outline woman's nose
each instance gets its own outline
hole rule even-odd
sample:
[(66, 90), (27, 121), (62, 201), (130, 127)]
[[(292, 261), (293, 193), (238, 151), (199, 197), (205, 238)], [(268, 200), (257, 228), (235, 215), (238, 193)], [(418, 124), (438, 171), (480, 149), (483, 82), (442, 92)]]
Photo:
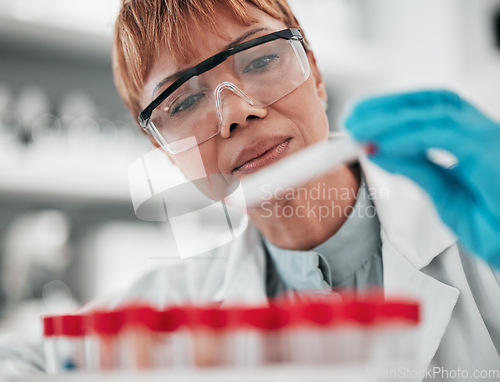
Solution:
[(259, 105), (258, 102), (252, 99), (245, 94), (233, 84), (225, 82), (219, 85), (216, 90), (216, 99), (220, 133), (222, 138), (229, 138), (232, 131), (237, 127), (242, 127), (247, 125), (249, 120), (256, 118), (264, 118), (267, 114), (267, 108)]

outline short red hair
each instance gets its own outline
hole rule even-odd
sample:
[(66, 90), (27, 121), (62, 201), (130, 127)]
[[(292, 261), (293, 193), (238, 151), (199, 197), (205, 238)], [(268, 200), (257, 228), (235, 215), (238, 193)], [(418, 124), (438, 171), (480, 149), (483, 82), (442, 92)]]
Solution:
[(228, 10), (242, 25), (249, 25), (255, 22), (246, 11), (248, 3), (252, 4), (274, 18), (281, 21), (289, 28), (301, 28), (286, 0), (123, 0), (122, 4), (115, 26), (113, 46), (113, 69), (115, 85), (123, 101), (133, 116), (137, 117), (142, 108), (139, 102), (139, 96), (153, 61), (158, 53), (158, 46), (165, 45), (171, 53), (175, 62), (182, 64), (191, 60), (198, 54), (194, 48), (194, 41), (190, 38), (193, 34), (202, 35), (205, 29), (210, 28), (222, 37), (223, 33), (218, 27), (217, 21), (218, 17), (216, 10), (218, 6)]

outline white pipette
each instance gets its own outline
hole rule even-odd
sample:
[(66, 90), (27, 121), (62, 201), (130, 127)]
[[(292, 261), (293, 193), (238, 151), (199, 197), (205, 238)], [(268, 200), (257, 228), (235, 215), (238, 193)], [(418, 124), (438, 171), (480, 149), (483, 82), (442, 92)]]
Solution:
[(343, 164), (348, 164), (356, 161), (365, 150), (362, 146), (343, 134), (340, 138), (335, 138), (325, 142), (321, 142), (310, 146), (290, 156), (283, 159), (277, 163), (261, 170), (254, 174), (242, 179), (241, 184), (243, 190), (246, 207), (250, 207), (257, 206), (269, 198), (270, 192), (274, 195), (280, 190), (297, 187), (305, 184), (312, 179), (336, 168)]

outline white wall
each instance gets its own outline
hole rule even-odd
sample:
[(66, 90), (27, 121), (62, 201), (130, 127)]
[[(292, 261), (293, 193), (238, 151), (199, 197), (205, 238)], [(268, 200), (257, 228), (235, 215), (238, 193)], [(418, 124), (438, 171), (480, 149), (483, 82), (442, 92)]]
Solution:
[(494, 45), (491, 16), (500, 6), (500, 0), (314, 0), (310, 1), (292, 0), (290, 2), (310, 40), (332, 95), (332, 119), (338, 118), (346, 104), (351, 100), (367, 94), (427, 87), (445, 87), (458, 91), (493, 116), (500, 120), (500, 52)]

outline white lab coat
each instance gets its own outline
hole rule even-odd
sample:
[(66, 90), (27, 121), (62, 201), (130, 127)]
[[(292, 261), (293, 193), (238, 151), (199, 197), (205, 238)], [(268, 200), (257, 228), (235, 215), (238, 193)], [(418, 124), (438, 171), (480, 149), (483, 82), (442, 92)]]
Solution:
[[(369, 189), (378, 190), (383, 197), (374, 201), (381, 224), (384, 288), (385, 295), (411, 296), (420, 299), (422, 308), (422, 319), (418, 334), (417, 367), (420, 372), (427, 368), (442, 367), (450, 371), (469, 369), (471, 373), (475, 370), (500, 369), (500, 358), (491, 338), (500, 338), (500, 276), (480, 260), (466, 256), (458, 250), (455, 236), (442, 224), (431, 202), (421, 190), (405, 178), (388, 174), (372, 164), (362, 162), (364, 172)], [(202, 255), (203, 259), (192, 259), (165, 266), (141, 278), (125, 293), (115, 298), (96, 302), (89, 307), (101, 306), (112, 307), (136, 300), (147, 301), (160, 307), (183, 302), (208, 303), (218, 302), (223, 306), (235, 303), (260, 304), (268, 302), (265, 291), (265, 255), (260, 236), (256, 228), (250, 224), (243, 234), (227, 245)], [(3, 353), (13, 355), (8, 343), (0, 343), (0, 360)]]

